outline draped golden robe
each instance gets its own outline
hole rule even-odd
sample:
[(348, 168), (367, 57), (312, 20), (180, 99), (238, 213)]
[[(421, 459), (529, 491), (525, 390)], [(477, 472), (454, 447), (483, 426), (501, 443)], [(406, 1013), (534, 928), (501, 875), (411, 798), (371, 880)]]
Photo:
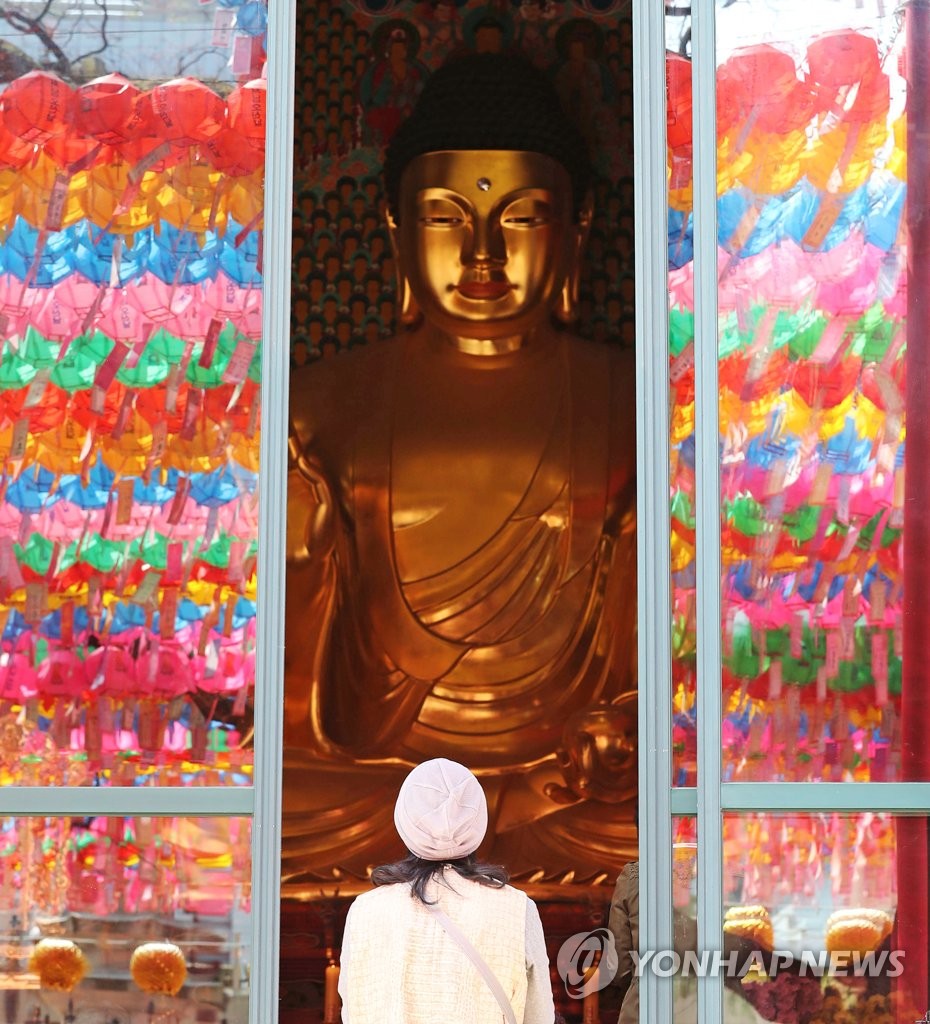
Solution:
[[(617, 699), (635, 687), (635, 597), (633, 367), (628, 353), (546, 330), (517, 352), (477, 357), (416, 332), (317, 363), (292, 375), (286, 652), (284, 873), (293, 883), (333, 877), (333, 868), (353, 874), (403, 853), (390, 821), (394, 797), (408, 766), (433, 756), (451, 756), (475, 769), (488, 791), (493, 823), (483, 853), (511, 852), (510, 870), (592, 873), (626, 833), (601, 806), (565, 806), (549, 794), (561, 780), (556, 755), (568, 716)], [(594, 833), (573, 851), (545, 836), (566, 826), (565, 817), (605, 838), (600, 853)]]

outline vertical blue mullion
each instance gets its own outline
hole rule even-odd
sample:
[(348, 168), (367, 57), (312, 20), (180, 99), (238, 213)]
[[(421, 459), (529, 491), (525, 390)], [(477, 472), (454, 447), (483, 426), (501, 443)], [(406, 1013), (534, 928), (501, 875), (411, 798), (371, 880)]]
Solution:
[[(699, 950), (720, 950), (722, 945), (723, 889), (721, 791), (721, 563), (718, 392), (716, 174), (716, 85), (715, 8), (713, 0), (695, 0), (692, 9), (692, 69), (694, 164), (694, 256), (696, 444), (697, 679), (698, 771), (697, 832), (698, 842), (697, 937)], [(723, 977), (719, 973), (698, 979), (698, 1024), (721, 1024), (723, 1017)]]
[[(639, 739), (639, 820), (640, 952), (672, 948), (671, 796), (671, 609), (670, 584), (669, 438), (666, 122), (664, 8), (653, 0), (634, 0), (634, 175), (635, 189), (637, 440)], [(640, 981), (640, 1020), (652, 1024), (673, 1024), (673, 981), (646, 970)]]
[(291, 225), (296, 0), (270, 0), (267, 42), (267, 89), (262, 348), (262, 421), (260, 443), (260, 472), (257, 647), (255, 707), (255, 798), (252, 837), (252, 963), (249, 1009), (249, 1024), (274, 1024), (278, 1018), (280, 887), (281, 746), (283, 728), (285, 555), (289, 370)]

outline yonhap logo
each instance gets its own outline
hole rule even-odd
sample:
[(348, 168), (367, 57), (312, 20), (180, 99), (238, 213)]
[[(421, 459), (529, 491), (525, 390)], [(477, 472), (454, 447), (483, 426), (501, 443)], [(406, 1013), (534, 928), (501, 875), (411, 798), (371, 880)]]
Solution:
[(565, 940), (558, 951), (556, 962), (558, 971), (570, 998), (581, 999), (592, 993), (600, 991), (610, 984), (617, 971), (618, 959), (612, 934), (605, 928), (598, 928), (587, 932), (579, 932)]

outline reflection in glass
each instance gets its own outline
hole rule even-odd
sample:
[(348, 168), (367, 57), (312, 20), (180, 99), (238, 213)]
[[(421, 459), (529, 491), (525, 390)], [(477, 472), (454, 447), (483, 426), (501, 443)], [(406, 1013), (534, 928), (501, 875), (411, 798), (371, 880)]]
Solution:
[[(670, 445), (673, 698), (673, 785), (694, 786), (697, 780), (696, 753), (696, 682), (695, 521), (693, 500), (695, 490), (693, 256), (692, 82), (690, 61), (682, 54), (666, 53), (668, 176), (668, 244)], [(673, 35), (682, 47), (689, 33), (680, 18), (666, 17), (670, 46)]]
[(235, 25), (233, 11), (188, 0), (83, 0), (24, 2), (4, 6), (3, 83), (0, 94), (0, 442), (0, 785), (166, 785), (187, 783), (249, 784), (254, 648), (261, 315), (261, 246), (265, 93), (263, 37), (266, 9), (253, 2)]
[(890, 814), (864, 814), (726, 815), (724, 819), (724, 885), (725, 931), (754, 939), (763, 949), (782, 951), (795, 959), (789, 967), (755, 970), (740, 981), (749, 1004), (726, 1006), (724, 1024), (746, 1024), (760, 1020), (815, 1021), (831, 1024), (868, 1020), (878, 1024), (917, 1020), (923, 1013), (920, 988), (926, 982), (927, 938), (916, 944), (904, 936), (899, 911), (919, 888), (919, 880), (901, 874), (900, 849), (907, 841), (901, 825), (907, 823), (927, 829), (927, 818), (896, 818)]
[(234, 1024), (247, 1022), (250, 957), (250, 825), (247, 818), (94, 818), (0, 818), (0, 987), (8, 1020), (66, 1020), (75, 1024), (147, 1021), (157, 1024)]
[(915, 776), (907, 764), (915, 746), (902, 744), (903, 585), (905, 366), (907, 266), (904, 42), (903, 21), (880, 3), (818, 7), (783, 0), (769, 5), (744, 4), (719, 12), (717, 40), (720, 418), (723, 519), (724, 777), (736, 780), (888, 781)]

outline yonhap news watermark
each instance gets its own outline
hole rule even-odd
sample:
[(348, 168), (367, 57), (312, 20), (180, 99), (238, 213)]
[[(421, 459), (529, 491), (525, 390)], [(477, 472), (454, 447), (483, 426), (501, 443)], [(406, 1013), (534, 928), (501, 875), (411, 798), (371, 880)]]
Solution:
[[(849, 977), (898, 977), (904, 972), (904, 950), (846, 951), (742, 951), (692, 951), (660, 950), (631, 953), (633, 975), (640, 977), (650, 971), (660, 977), (696, 977), (721, 975), (740, 978), (753, 974), (774, 978), (780, 971), (789, 971), (797, 975), (818, 978)], [(611, 933), (605, 927), (572, 935), (562, 944), (557, 955), (557, 968), (570, 997), (578, 999), (607, 987), (613, 980), (620, 968)]]

